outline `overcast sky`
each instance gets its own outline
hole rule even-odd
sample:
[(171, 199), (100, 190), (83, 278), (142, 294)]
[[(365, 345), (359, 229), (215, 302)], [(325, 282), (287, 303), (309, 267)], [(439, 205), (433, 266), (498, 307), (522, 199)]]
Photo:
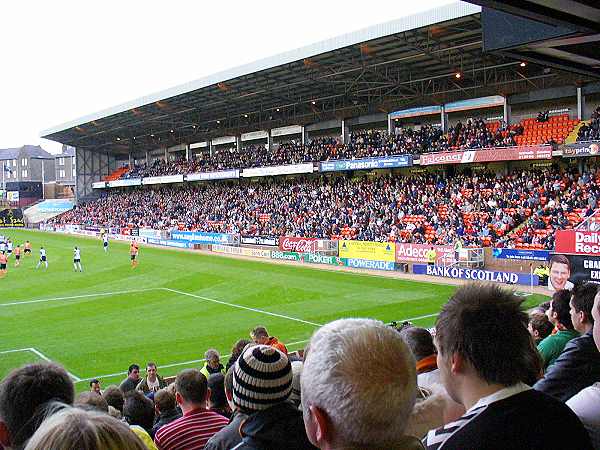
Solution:
[(433, 0), (411, 1), (367, 0), (282, 2), (269, 0), (251, 1), (201, 1), (107, 0), (99, 2), (55, 0), (51, 1), (0, 1), (0, 43), (0, 148), (15, 147), (27, 144), (40, 144), (50, 152), (60, 151), (60, 145), (38, 138), (40, 131), (112, 106), (229, 68), (356, 30), (447, 4), (453, 0)]

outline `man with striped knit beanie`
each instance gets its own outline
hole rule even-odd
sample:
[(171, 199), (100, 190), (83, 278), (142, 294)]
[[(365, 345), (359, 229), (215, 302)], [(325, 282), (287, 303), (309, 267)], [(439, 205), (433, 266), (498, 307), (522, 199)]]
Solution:
[(291, 365), (286, 355), (274, 347), (263, 345), (258, 345), (249, 348), (242, 354), (233, 367), (233, 402), (240, 410), (249, 416), (240, 427), (242, 442), (232, 450), (293, 450), (316, 449), (310, 443), (306, 435), (302, 414), (289, 400), (292, 387), (292, 372)]

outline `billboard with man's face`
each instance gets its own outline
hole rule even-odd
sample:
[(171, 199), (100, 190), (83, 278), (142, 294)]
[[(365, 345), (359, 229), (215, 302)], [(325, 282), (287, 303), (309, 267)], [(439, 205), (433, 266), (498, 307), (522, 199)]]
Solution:
[(600, 283), (600, 257), (595, 256), (577, 255), (553, 254), (550, 259), (550, 273), (548, 279), (548, 289), (553, 292), (562, 289), (572, 289), (574, 285), (583, 282), (591, 282)]

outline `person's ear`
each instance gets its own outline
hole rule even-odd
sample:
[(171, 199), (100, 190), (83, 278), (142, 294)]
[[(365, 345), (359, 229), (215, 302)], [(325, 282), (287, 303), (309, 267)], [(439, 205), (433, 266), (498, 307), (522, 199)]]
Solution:
[(3, 421), (0, 421), (0, 446), (4, 447), (5, 448), (9, 448), (11, 445), (10, 439), (10, 435), (8, 429), (6, 425)]
[(207, 405), (208, 405), (210, 401), (211, 395), (212, 392), (210, 388), (207, 388), (206, 398), (205, 401)]
[(453, 374), (457, 374), (463, 372), (464, 372), (466, 363), (466, 361), (463, 356), (462, 356), (458, 353), (453, 353), (450, 358), (450, 367), (451, 371)]
[(332, 426), (329, 418), (326, 412), (317, 406), (310, 406), (309, 408), (310, 424), (311, 428), (310, 432), (314, 441), (313, 443), (322, 449), (322, 442), (331, 442), (331, 434)]
[(183, 399), (183, 398), (180, 393), (176, 391), (175, 394), (176, 403), (179, 405), (180, 405), (184, 402)]

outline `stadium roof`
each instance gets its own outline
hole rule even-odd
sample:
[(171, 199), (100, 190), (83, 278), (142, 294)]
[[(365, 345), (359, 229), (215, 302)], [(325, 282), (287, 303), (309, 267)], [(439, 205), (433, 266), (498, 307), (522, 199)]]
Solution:
[(483, 54), (480, 6), (460, 2), (371, 27), (225, 71), (92, 114), (42, 132), (42, 137), (80, 148), (105, 152), (120, 153), (201, 141), (215, 137), (296, 124), (305, 124), (382, 112), (389, 112), (405, 107), (435, 104), (493, 94), (508, 94), (581, 81), (580, 77), (531, 65), (521, 69), (518, 61), (503, 56)]

